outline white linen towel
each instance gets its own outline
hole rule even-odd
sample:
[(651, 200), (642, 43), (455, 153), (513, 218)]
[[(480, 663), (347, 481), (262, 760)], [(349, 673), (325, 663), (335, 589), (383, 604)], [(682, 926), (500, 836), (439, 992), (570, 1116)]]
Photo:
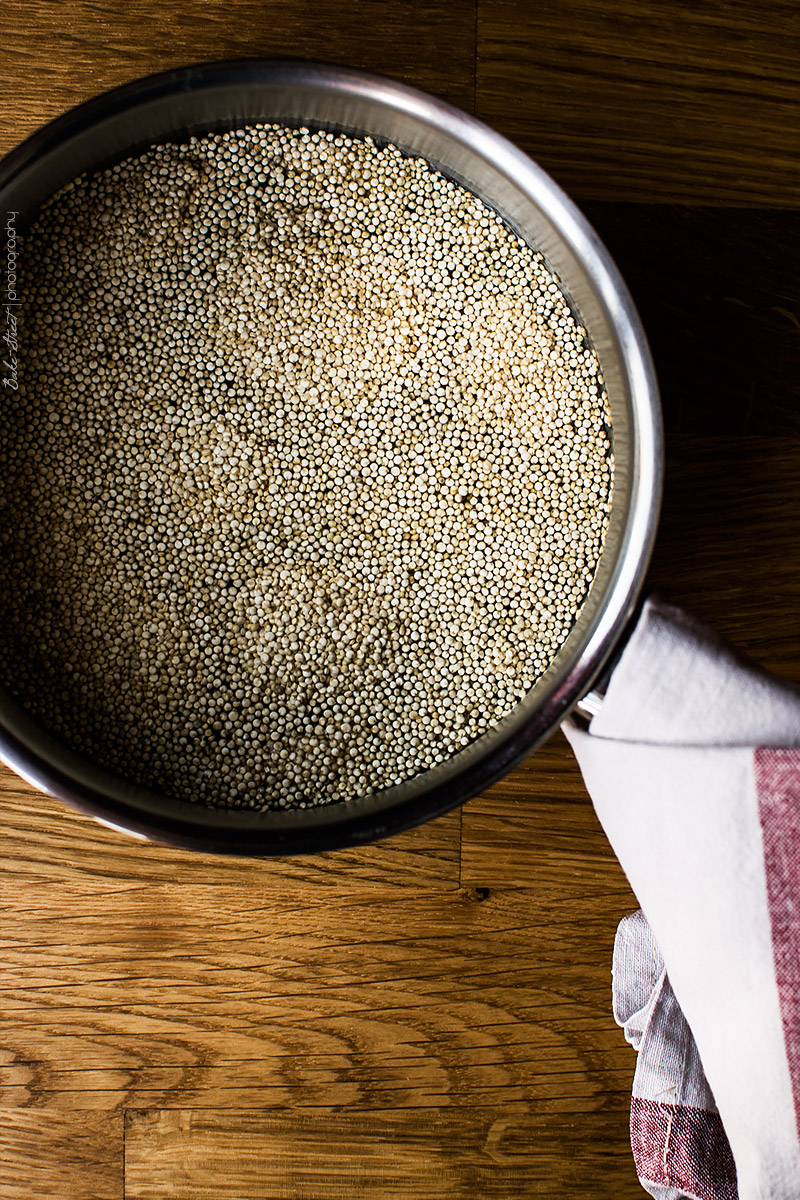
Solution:
[(619, 926), (614, 963), (614, 1013), (639, 1053), (632, 1098), (631, 1135), (637, 1170), (646, 1189), (661, 1200), (687, 1196), (710, 1200), (800, 1200), (800, 693), (739, 655), (705, 626), (659, 600), (649, 600), (611, 678), (601, 707), (586, 729), (570, 719), (564, 725), (599, 818), (644, 911)]

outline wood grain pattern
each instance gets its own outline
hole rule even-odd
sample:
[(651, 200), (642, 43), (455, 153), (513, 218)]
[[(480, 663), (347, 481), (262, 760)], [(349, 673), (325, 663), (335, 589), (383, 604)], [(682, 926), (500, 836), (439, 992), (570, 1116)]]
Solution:
[(480, 1116), (472, 1110), (451, 1109), (349, 1116), (343, 1113), (317, 1115), (275, 1112), (255, 1114), (232, 1111), (130, 1111), (126, 1116), (126, 1195), (132, 1200), (227, 1200), (235, 1178), (237, 1200), (348, 1200), (352, 1195), (379, 1200), (444, 1200), (467, 1196), (490, 1200), (518, 1200), (523, 1196), (578, 1195), (623, 1200), (642, 1194), (634, 1181), (620, 1188), (615, 1180), (621, 1168), (618, 1132), (624, 1114), (550, 1120), (512, 1110)]
[(673, 437), (668, 442), (664, 506), (648, 583), (709, 622), (751, 656), (782, 677), (800, 685), (800, 569), (798, 533), (800, 529), (800, 439), (734, 437), (701, 439)]
[(471, 111), (474, 103), (475, 0), (347, 0), (319, 0), (311, 5), (259, 0), (183, 0), (179, 5), (156, 0), (129, 0), (122, 6), (95, 0), (73, 0), (55, 6), (45, 0), (5, 0), (0, 7), (0, 46), (4, 55), (0, 81), (0, 153), (4, 153), (48, 119), (104, 90), (155, 71), (211, 60), (245, 57), (306, 57), (384, 73), (433, 92)]
[(660, 384), (667, 434), (715, 437), (737, 435), (800, 437), (800, 210), (715, 209), (670, 205), (588, 203), (583, 209), (612, 254), (632, 294), (648, 336)]
[(3, 1064), (0, 1068), (0, 1104), (11, 1106), (112, 1111), (122, 1108), (320, 1106), (358, 1110), (471, 1106), (481, 1111), (514, 1103), (529, 1112), (577, 1114), (627, 1108), (633, 1056), (609, 1018), (610, 952), (614, 926), (628, 904), (628, 895), (592, 891), (582, 900), (525, 892), (356, 895), (304, 886), (277, 898), (272, 888), (152, 886), (108, 894), (43, 883), (33, 898), (12, 884), (1, 884), (4, 967), (0, 1000)]
[(477, 114), (517, 142), (577, 198), (631, 201), (674, 201), (683, 203), (796, 206), (800, 195), (800, 74), (800, 10), (793, 0), (766, 0), (756, 5), (744, 0), (675, 0), (647, 6), (635, 0), (562, 0), (531, 4), (526, 0), (493, 0), (478, 6)]
[(0, 1196), (5, 1200), (99, 1200), (124, 1200), (123, 1161), (123, 1117), (121, 1113), (95, 1113), (88, 1115), (78, 1112), (13, 1107), (0, 1110)]
[(533, 888), (537, 895), (578, 901), (610, 893), (620, 917), (638, 905), (604, 835), (583, 787), (580, 771), (564, 737), (559, 731), (521, 766), (463, 809), (461, 885), (476, 888)]
[(0, 848), (0, 870), (11, 872), (29, 887), (44, 879), (72, 883), (84, 880), (109, 890), (173, 881), (204, 885), (237, 883), (244, 887), (268, 880), (276, 889), (293, 880), (354, 887), (453, 889), (458, 886), (460, 850), (460, 812), (455, 812), (385, 842), (362, 848), (300, 858), (284, 858), (267, 863), (263, 860), (187, 853), (164, 846), (144, 843), (104, 827), (37, 792), (0, 764), (0, 820), (4, 833)]
[[(343, 1136), (352, 1140), (345, 1177), (353, 1187), (368, 1160), (375, 1165), (375, 1177), (409, 1182), (408, 1195), (439, 1195), (435, 1163), (443, 1158), (449, 1195), (510, 1195), (531, 1194), (573, 1196), (635, 1194), (625, 1131), (633, 1055), (608, 1018), (610, 939), (629, 896), (589, 894), (582, 902), (528, 891), (356, 895), (296, 882), (292, 896), (269, 887), (153, 885), (108, 893), (88, 887), (84, 876), (77, 885), (40, 883), (35, 898), (10, 880), (0, 884), (5, 969), (0, 996), (0, 1102), (13, 1112), (40, 1113), (53, 1180), (71, 1180), (48, 1129), (67, 1128), (80, 1117), (89, 1143), (109, 1116), (127, 1111), (126, 1197), (217, 1195), (224, 1182), (228, 1195), (323, 1196), (312, 1162), (330, 1172), (332, 1196)], [(30, 1119), (8, 1127), (8, 1155), (28, 1164)], [(437, 1149), (451, 1109), (465, 1112), (456, 1153)], [(197, 1117), (147, 1119), (143, 1125), (131, 1110), (201, 1110)], [(210, 1128), (204, 1124), (208, 1107), (245, 1111)], [(374, 1147), (374, 1125), (391, 1116), (396, 1135)], [(589, 1130), (596, 1136), (579, 1155), (576, 1146)], [(286, 1137), (295, 1140), (295, 1158), (285, 1159)], [(486, 1193), (472, 1190), (484, 1178)]]

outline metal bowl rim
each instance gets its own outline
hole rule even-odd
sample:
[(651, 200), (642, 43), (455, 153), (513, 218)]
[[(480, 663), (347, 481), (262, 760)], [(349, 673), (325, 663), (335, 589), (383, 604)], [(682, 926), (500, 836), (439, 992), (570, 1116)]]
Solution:
[(602, 299), (619, 340), (621, 356), (631, 382), (633, 477), (624, 551), (584, 649), (570, 665), (559, 688), (508, 741), (497, 746), (481, 764), (435, 788), (380, 812), (350, 801), (304, 810), (260, 814), (247, 810), (217, 810), (161, 798), (165, 808), (190, 809), (186, 817), (142, 811), (79, 783), (0, 724), (0, 757), (23, 778), (97, 820), (134, 835), (205, 852), (253, 855), (291, 854), (358, 845), (405, 830), (444, 813), (484, 790), (540, 744), (597, 681), (630, 623), (641, 590), (655, 538), (663, 483), (663, 439), (656, 377), (645, 334), (629, 291), (602, 241), (575, 204), (543, 169), (501, 134), (446, 101), (387, 77), (326, 63), (292, 58), (245, 58), (207, 62), (141, 77), (91, 98), (48, 122), (5, 156), (0, 165), (0, 188), (57, 144), (143, 102), (175, 94), (249, 83), (311, 85), (379, 101), (447, 131), (509, 176), (537, 207), (544, 209), (583, 266)]

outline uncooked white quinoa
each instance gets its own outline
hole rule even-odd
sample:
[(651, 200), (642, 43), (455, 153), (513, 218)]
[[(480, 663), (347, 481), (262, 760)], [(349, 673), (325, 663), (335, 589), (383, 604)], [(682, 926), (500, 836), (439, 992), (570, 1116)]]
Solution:
[(311, 805), (357, 797), (401, 782), (453, 755), (508, 714), (551, 662), (585, 599), (603, 543), (612, 484), (607, 402), (595, 355), (548, 265), (476, 197), (420, 160), (370, 140), (264, 125), (162, 146), (69, 185), (48, 202), (23, 240), (18, 394), (4, 393), (0, 421), (0, 677), (41, 722), (97, 762), (142, 785), (206, 804), (262, 808)]

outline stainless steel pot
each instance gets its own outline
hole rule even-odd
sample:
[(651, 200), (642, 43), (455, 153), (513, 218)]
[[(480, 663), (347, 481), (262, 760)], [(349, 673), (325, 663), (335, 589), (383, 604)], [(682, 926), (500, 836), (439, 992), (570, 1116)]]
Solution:
[(42, 201), (75, 176), (136, 152), (153, 143), (263, 121), (318, 127), (388, 140), (429, 162), (476, 193), (546, 256), (583, 320), (593, 342), (606, 383), (611, 411), (615, 473), (609, 528), (599, 567), (584, 607), (554, 662), (510, 715), (455, 757), (406, 783), (368, 797), (308, 810), (281, 812), (222, 811), (175, 800), (136, 787), (86, 761), (35, 723), (4, 689), (0, 694), (0, 758), (32, 784), (115, 828), (182, 847), (246, 855), (290, 854), (367, 843), (435, 817), (484, 790), (544, 740), (601, 675), (632, 617), (654, 537), (661, 491), (662, 447), (657, 385), (645, 337), (626, 287), (597, 235), (559, 187), (520, 150), (478, 121), (439, 100), (390, 80), (336, 67), (292, 61), (241, 61), (212, 63), (152, 76), (106, 93), (49, 123), (0, 163), (0, 213), (19, 212), (19, 228)]

